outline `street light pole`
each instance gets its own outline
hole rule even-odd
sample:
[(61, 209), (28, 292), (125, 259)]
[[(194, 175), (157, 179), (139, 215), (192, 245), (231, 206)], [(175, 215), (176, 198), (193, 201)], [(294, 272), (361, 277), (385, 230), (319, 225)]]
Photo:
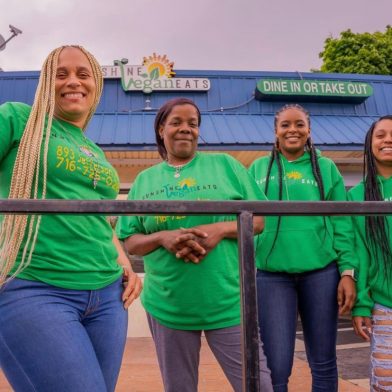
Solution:
[(10, 30), (12, 34), (7, 40), (4, 40), (3, 36), (0, 35), (0, 51), (4, 50), (6, 46), (7, 43), (13, 38), (19, 34), (23, 33), (21, 32), (23, 31), (11, 25), (9, 25)]

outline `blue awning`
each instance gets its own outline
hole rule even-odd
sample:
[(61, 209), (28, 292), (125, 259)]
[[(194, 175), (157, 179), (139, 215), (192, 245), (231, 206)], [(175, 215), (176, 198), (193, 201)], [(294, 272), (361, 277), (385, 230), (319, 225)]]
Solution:
[[(202, 122), (200, 130), (200, 148), (205, 149), (233, 149), (244, 150), (269, 149), (274, 141), (274, 116), (270, 114), (259, 115), (253, 114), (202, 113)], [(94, 116), (87, 130), (87, 135), (99, 145), (105, 149), (120, 150), (138, 150), (143, 149), (148, 150), (156, 148), (154, 129), (153, 125), (156, 112), (143, 112), (141, 113), (101, 113)], [(330, 115), (312, 115), (311, 120), (311, 131), (314, 144), (322, 150), (362, 150), (365, 135), (370, 125), (378, 117), (364, 116)]]
[[(311, 113), (311, 126), (314, 143), (322, 150), (362, 150), (365, 134), (372, 122), (380, 116), (392, 113), (392, 76), (374, 75), (329, 74), (240, 71), (186, 71), (176, 70), (177, 77), (208, 77), (211, 82), (211, 89), (207, 92), (155, 92), (148, 95), (141, 92), (127, 92), (123, 90), (119, 79), (105, 79), (103, 94), (95, 115), (89, 125), (88, 135), (104, 149), (121, 151), (152, 150), (156, 149), (153, 123), (157, 108), (169, 99), (179, 96), (193, 99), (202, 112), (202, 119), (200, 139), (200, 148), (208, 150), (269, 150), (274, 140), (274, 113), (289, 102), (283, 97), (281, 101), (258, 101), (254, 99), (254, 89), (260, 79), (286, 79), (297, 80), (316, 79), (330, 81), (351, 81), (371, 84), (374, 94), (361, 103), (304, 102), (303, 106)], [(0, 72), (0, 103), (12, 100), (32, 104), (38, 80), (39, 72)]]

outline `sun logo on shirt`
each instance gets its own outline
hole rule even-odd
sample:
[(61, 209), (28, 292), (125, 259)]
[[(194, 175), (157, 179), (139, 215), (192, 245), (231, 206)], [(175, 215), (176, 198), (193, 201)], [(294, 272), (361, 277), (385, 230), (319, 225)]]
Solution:
[(302, 174), (300, 172), (296, 171), (294, 171), (287, 173), (286, 176), (289, 180), (290, 179), (298, 180), (302, 178)]
[(182, 188), (186, 188), (185, 187), (189, 188), (195, 185), (196, 185), (196, 180), (192, 178), (186, 178), (182, 180), (177, 184)]
[(143, 57), (143, 64), (146, 68), (149, 75), (151, 79), (158, 79), (163, 76), (170, 78), (176, 74), (173, 71), (174, 62), (170, 62), (170, 60), (164, 54), (163, 56), (153, 53), (153, 55), (148, 57)]

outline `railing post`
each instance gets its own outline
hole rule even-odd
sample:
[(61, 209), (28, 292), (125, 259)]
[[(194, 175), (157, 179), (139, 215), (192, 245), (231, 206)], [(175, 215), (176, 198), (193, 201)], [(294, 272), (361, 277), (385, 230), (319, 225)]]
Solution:
[(243, 392), (260, 392), (259, 363), (259, 337), (257, 309), (255, 261), (254, 256), (253, 221), (253, 214), (247, 211), (243, 211), (237, 216), (238, 234), (238, 243), (240, 267), (241, 305), (242, 331), (242, 347), (243, 373)]

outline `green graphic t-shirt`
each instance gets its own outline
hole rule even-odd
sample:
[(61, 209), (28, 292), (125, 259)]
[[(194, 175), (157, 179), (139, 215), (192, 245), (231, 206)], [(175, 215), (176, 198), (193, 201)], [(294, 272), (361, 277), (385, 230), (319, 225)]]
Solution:
[[(121, 274), (121, 269), (117, 263), (118, 254), (112, 241), (113, 231), (106, 218), (102, 216), (43, 215), (30, 265), (18, 274), (19, 278), (41, 281), (59, 287), (74, 289), (98, 289), (115, 281)], [(102, 150), (91, 141), (85, 137), (80, 129), (66, 122), (54, 119), (50, 135), (48, 158), (47, 192), (46, 199), (87, 199), (92, 200), (115, 199), (119, 188), (119, 181), (117, 173), (107, 161)], [(20, 103), (7, 103), (0, 106), (0, 198), (8, 198), (10, 183), (18, 147), (31, 109), (30, 106)], [(24, 248), (23, 243), (16, 262), (21, 260), (21, 254)]]
[[(144, 257), (146, 275), (142, 295), (142, 302), (146, 310), (162, 324), (171, 328), (188, 330), (212, 329), (238, 325), (240, 321), (239, 269), (237, 239), (223, 239), (199, 264), (187, 263), (177, 258), (161, 246)], [(242, 165), (227, 154), (207, 154), (197, 153), (196, 157), (181, 169), (179, 178), (175, 178), (175, 169), (164, 162), (146, 170), (138, 175), (128, 197), (131, 200), (255, 200), (265, 199), (263, 195)], [(236, 216), (124, 216), (120, 217), (116, 228), (119, 238), (123, 239), (138, 233), (148, 234), (164, 230), (171, 230), (230, 220), (234, 220)]]

